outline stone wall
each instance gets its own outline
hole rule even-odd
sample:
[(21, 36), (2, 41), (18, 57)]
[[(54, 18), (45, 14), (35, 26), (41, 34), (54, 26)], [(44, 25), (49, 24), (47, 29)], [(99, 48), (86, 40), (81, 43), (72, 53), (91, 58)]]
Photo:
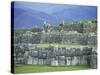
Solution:
[[(22, 29), (14, 30), (14, 43), (27, 43), (36, 44), (51, 43), (57, 43), (62, 44), (60, 43), (66, 44), (70, 44), (74, 45), (72, 44), (91, 45), (97, 45), (97, 23), (94, 19), (94, 21), (89, 21), (77, 22), (67, 23), (63, 23), (62, 26), (58, 25), (59, 26), (52, 26), (54, 25), (48, 26), (50, 27), (45, 30), (45, 25), (44, 28), (41, 28), (41, 31), (33, 32), (34, 30), (36, 28), (33, 28), (33, 30), (29, 29), (31, 30), (27, 29), (29, 30)], [(60, 27), (60, 31), (59, 29)]]
[[(97, 22), (88, 21), (86, 22), (81, 22), (63, 23), (62, 25), (56, 26), (48, 26), (50, 27), (46, 29), (46, 27), (43, 28), (39, 31), (34, 28), (33, 30), (29, 29), (19, 29), (14, 30), (14, 45), (13, 43), (14, 49), (14, 63), (17, 64), (25, 64), (42, 65), (60, 66), (81, 65), (88, 65), (92, 68), (97, 68), (97, 49), (95, 48), (97, 45)], [(59, 46), (54, 46), (42, 47), (36, 45), (41, 45), (43, 44), (53, 44), (68, 45), (82, 45), (82, 47), (74, 47), (70, 48), (63, 46), (65, 47)], [(28, 44), (31, 44), (32, 46), (33, 47), (29, 47)], [(35, 46), (32, 45), (34, 44)]]
[(85, 45), (83, 44), (88, 45), (97, 45), (97, 35), (94, 33), (88, 33), (90, 34), (86, 33), (82, 34), (83, 33), (76, 33), (72, 32), (74, 33), (58, 33), (60, 34), (49, 33), (45, 34), (47, 33), (34, 33), (30, 34), (30, 32), (27, 36), (27, 32), (25, 35), (25, 32), (22, 36), (18, 37), (18, 35), (15, 39), (14, 37), (15, 43), (17, 41), (19, 43), (27, 43), (36, 44), (51, 43), (67, 44), (72, 44), (70, 45), (77, 44)]
[(40, 65), (44, 65), (59, 66), (63, 66), (78, 65), (88, 65), (92, 68), (97, 68), (97, 55), (96, 48), (85, 47), (79, 48), (71, 48), (59, 47), (55, 47), (51, 46), (47, 48), (45, 48), (35, 47), (31, 49), (27, 48), (26, 51), (24, 47), (24, 49), (20, 49), (19, 53), (17, 52), (16, 52), (18, 48), (15, 49), (14, 60), (15, 58), (15, 63), (18, 64), (18, 63), (21, 64), (29, 64)]

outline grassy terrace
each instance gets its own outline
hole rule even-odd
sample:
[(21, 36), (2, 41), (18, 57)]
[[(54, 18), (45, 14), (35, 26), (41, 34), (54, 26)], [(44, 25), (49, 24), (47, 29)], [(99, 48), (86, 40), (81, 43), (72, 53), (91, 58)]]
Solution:
[(43, 34), (73, 34), (82, 35), (82, 33), (80, 33), (73, 31), (63, 31), (63, 32), (51, 31), (52, 32), (47, 32)]
[(90, 69), (89, 66), (85, 65), (69, 66), (55, 66), (41, 65), (23, 65), (21, 66), (15, 66), (14, 69), (14, 73), (18, 74), (19, 73), (35, 73), (39, 72), (37, 73), (42, 72), (48, 72), (61, 71), (65, 71), (78, 70), (83, 70)]
[(36, 45), (38, 47), (46, 48), (50, 46), (59, 47), (74, 48), (78, 48), (87, 47), (96, 47), (93, 45), (72, 45), (60, 44), (29, 44), (29, 48), (32, 48)]

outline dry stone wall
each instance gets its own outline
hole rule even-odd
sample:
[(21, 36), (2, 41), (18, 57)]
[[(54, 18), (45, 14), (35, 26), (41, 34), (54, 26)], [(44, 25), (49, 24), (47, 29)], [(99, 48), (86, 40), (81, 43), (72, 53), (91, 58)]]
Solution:
[(49, 33), (48, 34), (42, 33), (32, 33), (30, 37), (30, 35), (22, 34), (24, 35), (20, 36), (20, 38), (15, 37), (17, 38), (14, 39), (16, 43), (16, 41), (21, 41), (18, 43), (27, 43), (36, 44), (51, 43), (68, 44), (72, 44), (71, 45), (75, 44), (88, 45), (96, 45), (97, 43), (97, 35), (94, 33), (89, 33), (91, 34), (85, 33), (86, 34), (78, 33), (61, 33), (57, 34)]
[(15, 51), (15, 58), (14, 56), (15, 60), (15, 63), (18, 64), (18, 63), (23, 64), (29, 64), (40, 65), (44, 65), (59, 66), (63, 66), (78, 65), (88, 65), (93, 68), (96, 68), (97, 66), (96, 67), (97, 63), (97, 55), (96, 48), (94, 51), (94, 48), (85, 47), (79, 48), (71, 48), (59, 47), (55, 47), (51, 46), (47, 48), (34, 47), (33, 49), (24, 50), (23, 52), (23, 49), (21, 53), (21, 50), (17, 55)]

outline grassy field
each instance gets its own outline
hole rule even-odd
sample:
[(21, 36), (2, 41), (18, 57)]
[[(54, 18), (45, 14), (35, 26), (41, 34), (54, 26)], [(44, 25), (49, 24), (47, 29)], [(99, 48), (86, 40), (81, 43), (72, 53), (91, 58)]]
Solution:
[(22, 65), (20, 66), (15, 66), (14, 68), (14, 72), (15, 74), (24, 73), (35, 73), (44, 72), (48, 72), (61, 71), (65, 71), (78, 70), (83, 70), (90, 69), (89, 66), (85, 65), (69, 66), (55, 66), (41, 65)]

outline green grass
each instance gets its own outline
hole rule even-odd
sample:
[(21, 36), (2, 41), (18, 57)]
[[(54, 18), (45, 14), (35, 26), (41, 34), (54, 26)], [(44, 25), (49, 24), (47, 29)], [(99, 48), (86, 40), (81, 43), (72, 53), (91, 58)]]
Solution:
[[(75, 31), (65, 31), (61, 32), (55, 31), (50, 31), (52, 32), (47, 32), (43, 34), (75, 34), (75, 33)], [(81, 35), (83, 34), (81, 33), (76, 33), (76, 34)]]
[(89, 47), (95, 47), (92, 45), (72, 45), (60, 44), (53, 43), (51, 44), (30, 44), (29, 48), (35, 47), (33, 46), (36, 45), (38, 46), (36, 47), (47, 48), (50, 46), (59, 47), (72, 48), (76, 48)]
[(14, 72), (15, 74), (24, 73), (35, 73), (39, 72), (37, 73), (42, 72), (48, 72), (61, 71), (66, 71), (77, 70), (81, 70), (90, 69), (89, 66), (85, 65), (69, 66), (55, 66), (41, 65), (23, 65), (21, 66), (15, 66), (14, 68)]

